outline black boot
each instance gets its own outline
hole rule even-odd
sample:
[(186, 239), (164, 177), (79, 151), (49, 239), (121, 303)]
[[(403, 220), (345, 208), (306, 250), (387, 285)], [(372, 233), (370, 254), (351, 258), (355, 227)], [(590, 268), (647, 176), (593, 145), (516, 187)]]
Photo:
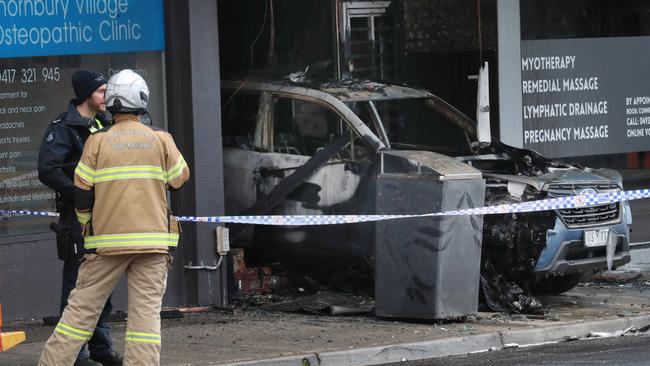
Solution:
[(115, 351), (111, 351), (110, 353), (101, 356), (97, 356), (91, 355), (91, 358), (95, 361), (99, 362), (104, 366), (122, 366), (123, 364), (123, 358), (119, 353)]
[(77, 359), (74, 364), (74, 366), (100, 366), (103, 364), (94, 361), (88, 358), (84, 358), (86, 359)]

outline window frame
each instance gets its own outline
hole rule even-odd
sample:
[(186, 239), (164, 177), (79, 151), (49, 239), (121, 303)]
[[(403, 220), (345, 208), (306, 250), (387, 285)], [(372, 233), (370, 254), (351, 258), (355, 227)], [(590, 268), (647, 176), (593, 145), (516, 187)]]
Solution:
[[(268, 103), (267, 107), (271, 109), (266, 112), (266, 120), (260, 118), (258, 130), (267, 132), (269, 137), (266, 142), (265, 149), (271, 152), (275, 152), (275, 143), (274, 139), (275, 133), (275, 107), (277, 102), (281, 99), (287, 99), (291, 101), (299, 100), (305, 102), (313, 103), (327, 110), (335, 115), (339, 122), (338, 128), (341, 135), (346, 134), (350, 135), (348, 145), (354, 146), (354, 141), (358, 138), (362, 140), (370, 149), (371, 145), (367, 143), (361, 134), (355, 129), (353, 125), (339, 110), (328, 103), (318, 99), (300, 95), (284, 93), (279, 93), (265, 92), (272, 96)], [(343, 123), (347, 128), (347, 132), (342, 129)], [(303, 156), (314, 156), (312, 155), (300, 155)]]

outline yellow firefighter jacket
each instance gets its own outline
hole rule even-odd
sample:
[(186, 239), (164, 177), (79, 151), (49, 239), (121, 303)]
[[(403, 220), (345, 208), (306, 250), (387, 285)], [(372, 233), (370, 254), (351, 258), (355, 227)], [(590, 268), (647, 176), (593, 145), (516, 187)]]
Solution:
[(169, 214), (166, 192), (167, 188), (178, 189), (189, 179), (189, 169), (170, 134), (163, 131), (156, 131), (140, 122), (139, 117), (128, 114), (116, 114), (113, 126), (98, 131), (89, 137), (85, 145), (81, 159), (75, 170), (74, 183), (83, 193), (94, 189), (94, 203), (91, 210), (77, 209), (77, 216), (84, 228), (85, 248), (100, 254), (166, 253), (169, 249), (177, 246), (179, 234), (178, 222)]

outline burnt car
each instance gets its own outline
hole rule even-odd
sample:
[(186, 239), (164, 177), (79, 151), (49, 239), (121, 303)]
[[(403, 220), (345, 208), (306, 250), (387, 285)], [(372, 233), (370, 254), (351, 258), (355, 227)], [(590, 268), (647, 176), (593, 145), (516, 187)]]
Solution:
[[(222, 81), (222, 99), (226, 214), (267, 214), (290, 215), (402, 213), (431, 212), (444, 208), (433, 203), (415, 212), (405, 212), (397, 206), (414, 207), (409, 198), (393, 198), (392, 213), (381, 208), (378, 178), (390, 172), (437, 175), (440, 182), (481, 180), (480, 194), (470, 195), (459, 193), (473, 206), (516, 203), (547, 198), (623, 190), (620, 173), (607, 169), (592, 169), (550, 160), (532, 151), (514, 148), (498, 142), (477, 142), (477, 123), (429, 91), (408, 86), (365, 81), (346, 80), (314, 84), (286, 81)], [(525, 293), (561, 293), (574, 287), (585, 273), (622, 265), (630, 261), (628, 242), (631, 216), (627, 203), (614, 203), (598, 206), (526, 213), (486, 215), (461, 226), (475, 226), (481, 232), (469, 239), (478, 242), (482, 288), (492, 308), (514, 310), (499, 300), (499, 292), (515, 283)], [(344, 288), (372, 281), (376, 262), (378, 234), (374, 222), (350, 225), (314, 226), (255, 226), (231, 230), (232, 246), (245, 248), (247, 259), (254, 263), (283, 266), (310, 272), (323, 283)], [(426, 247), (425, 239), (419, 238), (420, 245)]]

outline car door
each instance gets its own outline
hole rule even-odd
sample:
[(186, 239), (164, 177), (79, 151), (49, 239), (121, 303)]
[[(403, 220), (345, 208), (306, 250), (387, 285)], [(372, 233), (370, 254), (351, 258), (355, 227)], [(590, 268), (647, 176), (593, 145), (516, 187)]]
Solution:
[(258, 199), (268, 194), (283, 180), (317, 153), (327, 147), (336, 137), (343, 136), (347, 141), (347, 145), (331, 158), (312, 175), (305, 179), (303, 183), (274, 208), (273, 213), (280, 214), (315, 214), (332, 213), (332, 209), (351, 201), (358, 192), (360, 184), (367, 169), (362, 169), (364, 163), (369, 166), (371, 152), (338, 114), (326, 104), (317, 101), (282, 95), (276, 95), (272, 98), (270, 112), (270, 134), (267, 149), (274, 152), (260, 153), (259, 170)]

